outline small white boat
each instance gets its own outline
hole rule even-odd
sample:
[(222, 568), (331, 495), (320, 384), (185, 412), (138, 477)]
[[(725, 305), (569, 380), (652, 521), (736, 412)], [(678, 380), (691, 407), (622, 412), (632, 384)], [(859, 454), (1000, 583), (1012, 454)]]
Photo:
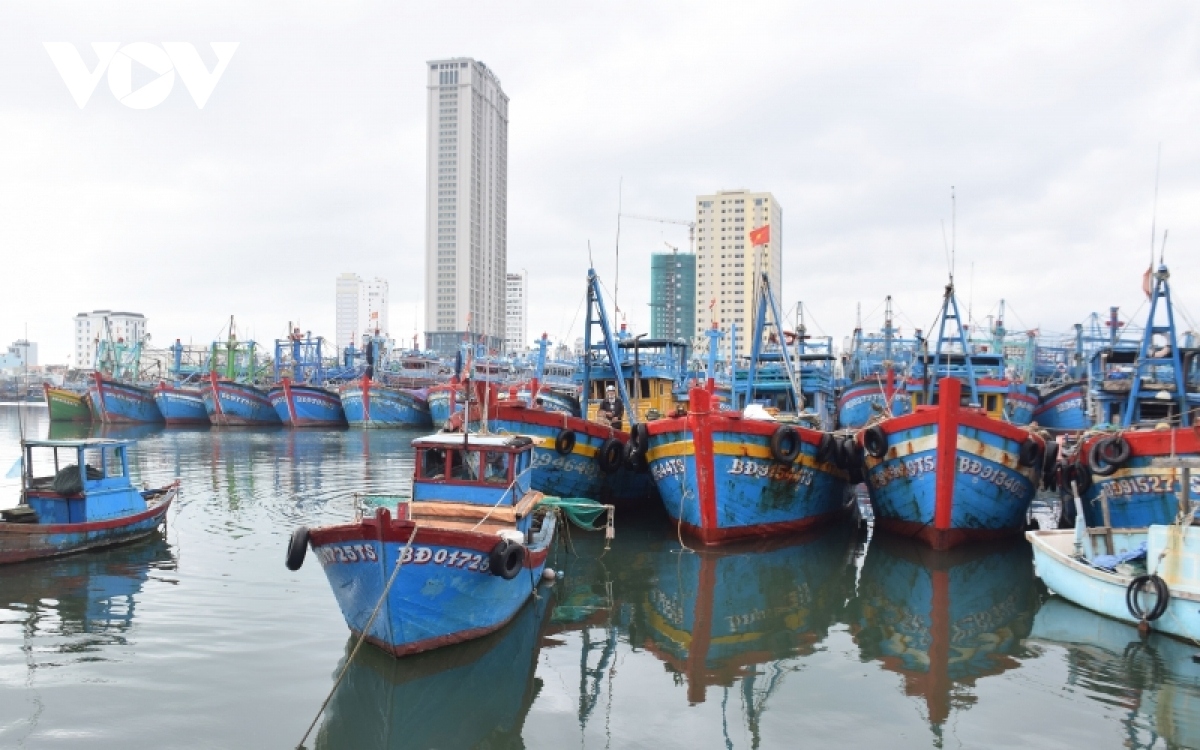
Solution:
[[(1179, 515), (1187, 524), (1155, 525), (1140, 529), (1116, 529), (1109, 527), (1085, 527), (1080, 501), (1076, 492), (1077, 520), (1075, 529), (1030, 531), (1025, 535), (1032, 545), (1036, 572), (1052, 592), (1083, 607), (1109, 617), (1187, 639), (1200, 639), (1200, 527), (1190, 525), (1196, 508), (1188, 495), (1189, 470), (1200, 466), (1193, 458), (1167, 459), (1184, 470)], [(1104, 518), (1108, 517), (1107, 503), (1102, 499)]]

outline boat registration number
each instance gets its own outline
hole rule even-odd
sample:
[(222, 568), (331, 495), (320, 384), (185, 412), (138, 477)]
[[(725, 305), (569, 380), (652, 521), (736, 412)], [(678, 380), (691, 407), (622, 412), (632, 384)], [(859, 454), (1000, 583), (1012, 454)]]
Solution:
[[(490, 566), (488, 557), (481, 553), (455, 549), (435, 548), (418, 546), (405, 548), (401, 555), (402, 564), (424, 565), (429, 564), (481, 572), (487, 572)], [(321, 547), (316, 551), (324, 564), (333, 564), (367, 562), (378, 562), (378, 554), (372, 544), (340, 544)]]

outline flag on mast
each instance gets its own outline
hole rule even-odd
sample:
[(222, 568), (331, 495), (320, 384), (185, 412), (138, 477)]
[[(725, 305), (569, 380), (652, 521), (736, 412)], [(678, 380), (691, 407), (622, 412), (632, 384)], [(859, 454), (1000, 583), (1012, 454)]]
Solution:
[(751, 231), (749, 235), (750, 243), (754, 246), (769, 244), (770, 239), (770, 225), (765, 225)]

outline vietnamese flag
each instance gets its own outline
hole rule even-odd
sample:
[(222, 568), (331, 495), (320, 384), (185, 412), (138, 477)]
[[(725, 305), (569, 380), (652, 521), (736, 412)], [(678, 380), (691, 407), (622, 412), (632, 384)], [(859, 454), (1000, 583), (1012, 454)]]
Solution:
[(765, 225), (750, 232), (749, 237), (752, 246), (763, 245), (768, 244), (770, 240), (770, 225)]

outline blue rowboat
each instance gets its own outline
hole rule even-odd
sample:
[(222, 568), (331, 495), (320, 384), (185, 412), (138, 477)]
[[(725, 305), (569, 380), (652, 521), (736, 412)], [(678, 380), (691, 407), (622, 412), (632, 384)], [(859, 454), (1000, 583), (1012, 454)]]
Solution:
[[(380, 717), (389, 717), (392, 726), (404, 727), (402, 748), (435, 748), (520, 747), (524, 721), (538, 691), (534, 673), (542, 641), (541, 630), (555, 597), (553, 588), (543, 587), (535, 599), (527, 603), (509, 625), (492, 635), (429, 654), (410, 657), (400, 664), (376, 649), (364, 649), (350, 662), (344, 679), (333, 698), (316, 738), (315, 747), (372, 750), (397, 747), (388, 740), (398, 737), (381, 730)], [(347, 643), (345, 662), (354, 648), (353, 638)]]
[(265, 391), (253, 385), (221, 379), (213, 372), (201, 392), (205, 407), (212, 424), (219, 426), (279, 426), (281, 422)]
[[(23, 448), (22, 494), (20, 504), (0, 512), (0, 563), (12, 563), (62, 555), (133, 541), (152, 533), (162, 524), (169, 506), (178, 493), (178, 482), (158, 489), (140, 491), (134, 488), (129, 474), (128, 441), (94, 440), (24, 441)], [(34, 476), (35, 466), (59, 466), (52, 476)]]
[[(530, 490), (532, 441), (524, 437), (441, 434), (414, 440), (416, 468), (411, 499), (397, 504), (395, 517), (383, 506), (373, 515), (353, 523), (295, 531), (288, 552), (288, 568), (299, 569), (309, 544), (322, 566), (350, 630), (397, 657), (481, 637), (502, 627), (513, 618), (533, 593), (541, 577), (556, 528), (554, 514), (541, 512), (542, 493)], [(369, 618), (382, 601), (380, 613), (368, 629)]]
[(834, 441), (829, 434), (798, 425), (743, 418), (741, 413), (709, 411), (709, 391), (700, 388), (690, 390), (688, 415), (646, 423), (649, 447), (644, 452), (668, 515), (686, 532), (711, 545), (741, 539), (765, 537), (802, 531), (844, 516), (852, 506), (847, 491), (848, 474), (836, 464), (837, 452), (821, 444)]
[(1092, 424), (1087, 414), (1085, 396), (1085, 384), (1077, 382), (1071, 382), (1059, 386), (1043, 394), (1033, 415), (1033, 420), (1041, 427), (1056, 431), (1082, 431)]
[[(1156, 524), (1171, 524), (1179, 512), (1177, 497), (1182, 489), (1182, 469), (1160, 465), (1158, 460), (1175, 456), (1200, 456), (1200, 437), (1193, 428), (1172, 428), (1161, 430), (1132, 430), (1115, 433), (1093, 433), (1081, 442), (1071, 464), (1068, 479), (1074, 479), (1081, 495), (1087, 524), (1094, 527), (1105, 526), (1101, 506), (1104, 500), (1109, 505), (1110, 526), (1117, 528), (1143, 528)], [(1200, 497), (1200, 474), (1190, 477), (1190, 494)], [(1105, 451), (1112, 451), (1109, 455), (1112, 461), (1104, 459)], [(1074, 520), (1068, 511), (1067, 520)]]
[(949, 376), (939, 382), (939, 404), (917, 408), (914, 414), (885, 420), (859, 433), (858, 440), (865, 453), (866, 478), (877, 525), (886, 531), (922, 539), (936, 549), (947, 549), (969, 541), (1021, 535), (1026, 521), (1028, 509), (1036, 491), (1046, 444), (1041, 438), (1024, 429), (991, 417), (981, 409), (961, 406), (962, 382)]
[(293, 383), (285, 377), (279, 384), (268, 391), (268, 399), (284, 425), (292, 427), (328, 427), (345, 426), (347, 422), (340, 398), (336, 392), (319, 386)]
[(524, 435), (533, 439), (532, 488), (557, 497), (583, 497), (607, 503), (641, 500), (656, 501), (657, 491), (653, 479), (643, 464), (627, 462), (629, 434), (585, 419), (543, 409), (525, 407), (520, 402), (500, 402), (490, 409), (489, 426), (495, 432)]
[(902, 382), (889, 386), (882, 377), (878, 379), (869, 379), (856, 382), (845, 388), (838, 400), (838, 427), (844, 429), (859, 429), (872, 420), (888, 412), (890, 403), (890, 415), (900, 416), (911, 412), (911, 401)]
[(365, 377), (360, 380), (351, 381), (339, 386), (339, 396), (349, 425), (367, 428), (401, 428), (410, 427), (427, 428), (433, 426), (428, 405), (423, 392), (382, 385)]
[(200, 388), (186, 388), (161, 382), (154, 392), (154, 399), (167, 425), (210, 425), (209, 417), (205, 408), (202, 394)]
[(113, 380), (98, 372), (93, 374), (93, 381), (88, 390), (88, 397), (94, 420), (104, 423), (160, 423), (164, 421), (163, 416), (156, 403), (152, 389)]

